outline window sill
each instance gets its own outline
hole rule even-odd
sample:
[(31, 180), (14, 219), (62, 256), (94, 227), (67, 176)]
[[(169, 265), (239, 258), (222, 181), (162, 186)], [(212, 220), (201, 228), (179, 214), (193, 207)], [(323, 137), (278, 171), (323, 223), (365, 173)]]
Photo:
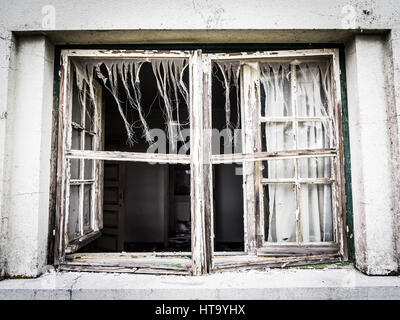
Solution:
[(246, 271), (222, 272), (200, 277), (166, 275), (156, 276), (152, 275), (66, 272), (57, 272), (53, 270), (36, 279), (12, 279), (0, 281), (0, 299), (139, 299), (149, 300), (156, 299), (206, 299), (210, 300), (223, 299), (245, 300), (250, 299), (400, 299), (400, 277), (390, 276), (366, 276), (355, 269), (350, 265), (344, 266), (331, 265), (321, 269), (305, 269), (297, 268), (273, 269)]

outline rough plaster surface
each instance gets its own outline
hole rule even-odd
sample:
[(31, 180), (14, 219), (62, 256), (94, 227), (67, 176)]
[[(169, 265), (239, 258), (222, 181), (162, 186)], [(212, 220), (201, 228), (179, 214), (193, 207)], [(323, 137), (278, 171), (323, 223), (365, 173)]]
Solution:
[(18, 83), (10, 97), (13, 107), (7, 111), (8, 117), (6, 140), (6, 162), (7, 170), (4, 174), (6, 181), (5, 212), (8, 216), (7, 231), (7, 245), (5, 251), (7, 263), (5, 267), (6, 273), (36, 276), (41, 272), (41, 268), (46, 264), (48, 225), (49, 199), (50, 159), (52, 92), (53, 50), (44, 37), (33, 37), (18, 43), (15, 66), (15, 83)]
[[(60, 0), (32, 0), (28, 3), (23, 0), (1, 0), (2, 23), (10, 30), (94, 30), (153, 29), (165, 30), (170, 29), (268, 29), (272, 30), (287, 29), (386, 29), (400, 22), (400, 3), (396, 0), (294, 0), (290, 1), (268, 0), (233, 1), (229, 0), (176, 0), (165, 5), (165, 1), (161, 0), (147, 1), (133, 0), (120, 0), (116, 6), (115, 1), (99, 0), (89, 0), (85, 1), (73, 0), (67, 2)], [(42, 20), (48, 16), (55, 12), (55, 19)]]
[[(217, 43), (276, 42), (281, 43), (346, 42), (346, 60), (349, 101), (351, 150), (355, 150), (352, 154), (353, 192), (357, 265), (362, 271), (374, 274), (385, 274), (398, 268), (400, 256), (400, 176), (399, 172), (400, 100), (400, 2), (396, 0), (307, 0), (285, 1), (178, 0), (165, 5), (164, 1), (121, 0), (116, 7), (115, 2), (103, 0), (72, 1), (20, 0), (0, 0), (0, 276), (6, 271), (11, 275), (34, 276), (40, 274), (46, 263), (45, 259), (48, 215), (48, 193), (52, 84), (53, 46), (45, 37), (56, 43), (86, 44), (91, 43)], [(354, 34), (373, 33), (378, 31), (387, 38), (354, 38)], [(30, 38), (31, 33), (41, 34), (40, 38)], [(30, 150), (34, 152), (28, 158), (25, 153)]]
[(11, 37), (11, 33), (5, 33), (1, 29), (0, 40), (0, 83), (3, 83), (0, 87), (0, 164), (0, 278), (4, 272), (6, 258), (5, 257), (6, 250), (7, 228), (7, 222), (8, 220), (5, 203), (5, 189), (7, 185), (7, 182), (5, 178), (6, 145), (6, 141), (5, 139), (8, 114), (7, 110), (10, 87), (13, 77), (13, 64), (11, 60), (11, 52), (15, 50), (14, 45), (15, 43)]
[(400, 171), (400, 29), (393, 29), (387, 37), (385, 45), (386, 60), (385, 70), (387, 75), (386, 84), (386, 94), (388, 98), (388, 121), (390, 144), (390, 149), (391, 153), (390, 158), (390, 166), (393, 173), (392, 178), (393, 184), (392, 188), (391, 209), (393, 216), (394, 234), (394, 241), (397, 254), (398, 267), (400, 268), (400, 174), (398, 174)]
[(59, 272), (51, 271), (36, 279), (16, 279), (0, 281), (0, 299), (115, 299), (133, 299), (138, 300), (161, 299), (226, 299), (230, 300), (265, 299), (392, 299), (400, 299), (400, 277), (390, 277), (366, 276), (351, 267), (345, 267), (341, 269), (314, 270), (308, 269), (272, 269), (264, 271), (230, 272), (218, 273), (201, 277), (179, 276), (162, 276), (123, 274)]
[(356, 36), (355, 40), (346, 50), (347, 68), (347, 76), (349, 111), (349, 122), (352, 170), (352, 181), (355, 245), (357, 266), (368, 274), (386, 274), (397, 271), (397, 259), (395, 249), (392, 204), (390, 200), (392, 199), (393, 186), (388, 122), (387, 121), (388, 103), (385, 91), (384, 42), (378, 37)]

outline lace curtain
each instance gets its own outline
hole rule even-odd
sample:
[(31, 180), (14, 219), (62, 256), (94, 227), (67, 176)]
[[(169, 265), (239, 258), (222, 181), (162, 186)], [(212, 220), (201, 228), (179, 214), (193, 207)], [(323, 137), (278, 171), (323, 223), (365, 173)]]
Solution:
[[(332, 105), (330, 73), (330, 64), (326, 62), (319, 63), (301, 63), (296, 66), (296, 93), (291, 88), (292, 70), (288, 63), (266, 63), (260, 65), (261, 73), (261, 83), (263, 88), (262, 109), (262, 115), (268, 117), (289, 117), (288, 121), (272, 122), (267, 122), (264, 128), (266, 139), (266, 151), (279, 151), (301, 149), (317, 149), (330, 148), (329, 120), (325, 119), (317, 121), (315, 117), (323, 118), (327, 117)], [(300, 241), (307, 242), (333, 241), (332, 218), (332, 192), (330, 184), (312, 184), (300, 183), (300, 191), (296, 194), (296, 185), (292, 183), (275, 183), (266, 185), (264, 191), (269, 199), (264, 204), (267, 213), (265, 222), (268, 226), (267, 242), (296, 242), (296, 232)], [(263, 173), (265, 178), (286, 178), (294, 181), (296, 173), (298, 179), (313, 178), (331, 178), (331, 157), (315, 157), (294, 159), (265, 161)], [(297, 122), (297, 131), (294, 120), (289, 118), (293, 117), (310, 118)], [(296, 108), (292, 104), (292, 94), (296, 94)], [(300, 210), (297, 212), (296, 196), (300, 203)], [(299, 230), (295, 231), (297, 218), (300, 224)], [(294, 138), (295, 129), (297, 134), (297, 143)], [(295, 169), (297, 160), (297, 173)]]

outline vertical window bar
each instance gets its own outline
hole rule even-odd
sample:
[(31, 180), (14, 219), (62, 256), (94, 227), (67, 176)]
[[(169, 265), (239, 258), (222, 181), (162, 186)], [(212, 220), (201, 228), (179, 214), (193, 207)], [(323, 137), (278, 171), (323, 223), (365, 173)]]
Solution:
[[(80, 133), (81, 135), (81, 150), (85, 150), (85, 124), (86, 116), (85, 118), (86, 112), (86, 84), (84, 81), (83, 86), (83, 96), (82, 100), (81, 117), (81, 124), (83, 128)], [(84, 225), (83, 227), (84, 219), (84, 183), (80, 184), (79, 205), (79, 223), (80, 235), (83, 235), (84, 231)], [(84, 180), (84, 166), (85, 161), (81, 159), (80, 162), (80, 168), (81, 166), (80, 175), (80, 180)]]
[[(294, 147), (297, 151), (299, 142), (298, 141), (298, 125), (297, 102), (297, 85), (296, 64), (292, 63), (290, 66), (291, 70), (291, 89), (293, 122), (292, 123), (293, 127), (293, 131)], [(296, 211), (296, 242), (300, 244), (302, 240), (300, 221), (300, 195), (299, 172), (299, 161), (297, 157), (295, 160), (295, 187)]]

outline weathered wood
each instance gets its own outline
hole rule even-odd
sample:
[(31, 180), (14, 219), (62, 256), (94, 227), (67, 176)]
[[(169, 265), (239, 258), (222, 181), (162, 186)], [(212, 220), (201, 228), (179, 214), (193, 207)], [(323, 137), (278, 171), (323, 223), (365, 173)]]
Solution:
[[(258, 64), (254, 65), (243, 65), (241, 69), (241, 108), (243, 140), (243, 149), (245, 154), (251, 154), (257, 151), (258, 147), (258, 124), (259, 102), (259, 97), (257, 87), (257, 82), (259, 75)], [(259, 164), (253, 161), (243, 162), (243, 185), (244, 213), (244, 239), (245, 251), (251, 254), (255, 254), (257, 246), (257, 224), (256, 219), (258, 204), (258, 182), (256, 178), (258, 175), (257, 170)]]
[(191, 252), (92, 252), (88, 253), (82, 252), (80, 253), (67, 254), (66, 260), (70, 261), (75, 260), (82, 259), (86, 261), (114, 259), (124, 259), (149, 258), (159, 258), (170, 259), (168, 258), (175, 259), (184, 259), (190, 267), (191, 257)]
[(190, 122), (191, 126), (190, 131), (191, 169), (191, 238), (193, 274), (198, 275), (204, 274), (208, 272), (208, 253), (205, 239), (206, 237), (206, 208), (205, 204), (206, 198), (206, 194), (204, 176), (207, 175), (208, 168), (205, 164), (205, 157), (204, 153), (205, 141), (205, 133), (203, 121), (205, 114), (203, 107), (203, 69), (201, 55), (201, 50), (193, 51), (193, 55), (190, 60), (190, 77), (191, 81), (190, 86)]
[[(98, 180), (103, 177), (101, 175), (101, 166), (98, 160), (94, 160), (92, 165), (90, 175), (94, 178), (90, 179), (85, 179), (86, 170), (85, 165), (85, 161), (81, 160), (79, 163), (80, 168), (79, 179), (71, 180), (69, 172), (70, 168), (67, 168), (66, 175), (67, 195), (71, 185), (79, 186), (79, 234), (75, 235), (72, 239), (68, 239), (68, 235), (67, 231), (69, 227), (67, 218), (65, 223), (66, 243), (66, 252), (69, 253), (77, 250), (91, 242), (100, 236), (99, 230), (102, 223), (102, 191), (98, 188), (103, 184)], [(92, 102), (88, 100), (88, 83), (83, 83), (83, 97), (80, 112), (80, 124), (72, 123), (70, 114), (68, 117), (67, 135), (66, 142), (66, 152), (70, 151), (72, 144), (72, 128), (78, 126), (82, 128), (79, 133), (80, 135), (80, 151), (84, 152), (90, 148), (90, 151), (95, 152), (102, 147), (103, 134), (102, 129), (102, 89), (100, 84), (96, 80), (93, 83), (95, 94), (95, 100), (93, 104), (93, 129), (91, 133), (92, 141), (90, 146), (85, 145), (86, 141), (85, 136), (88, 132), (86, 123), (87, 107)], [(90, 206), (89, 217), (85, 217), (89, 220), (89, 230), (85, 230), (84, 225), (84, 213), (85, 187), (90, 185)], [(74, 92), (68, 91), (69, 110), (72, 112), (72, 108), (77, 107), (72, 105)], [(70, 88), (73, 88), (73, 78), (70, 70), (69, 77)], [(66, 217), (69, 213), (68, 208), (66, 204)], [(69, 197), (65, 200), (68, 204)]]
[(335, 254), (339, 254), (339, 245), (335, 243), (329, 244), (302, 244), (301, 246), (281, 245), (271, 245), (267, 247), (260, 248), (256, 251), (258, 256), (305, 256), (312, 255)]
[(116, 59), (114, 58), (123, 59), (138, 59), (142, 60), (147, 58), (162, 59), (168, 59), (189, 58), (190, 54), (190, 51), (172, 50), (119, 50), (115, 49), (107, 50), (95, 50), (87, 49), (89, 50), (80, 49), (78, 50), (72, 49), (68, 50), (63, 50), (64, 55), (67, 57), (80, 57), (110, 59)]
[(57, 174), (56, 181), (57, 185), (56, 190), (56, 199), (55, 222), (55, 234), (54, 257), (54, 262), (56, 266), (63, 261), (64, 257), (65, 243), (64, 234), (65, 208), (64, 210), (65, 202), (65, 167), (66, 163), (65, 158), (65, 123), (66, 119), (65, 104), (66, 106), (65, 98), (67, 90), (67, 80), (66, 82), (67, 69), (66, 60), (61, 57), (60, 76), (60, 89), (59, 108), (58, 121), (59, 119), (58, 128), (58, 143)]
[(62, 269), (70, 269), (82, 271), (99, 270), (103, 270), (111, 272), (115, 270), (130, 270), (131, 273), (133, 269), (140, 270), (140, 273), (163, 274), (191, 274), (192, 266), (190, 255), (183, 253), (164, 253), (160, 254), (148, 252), (150, 253), (78, 253), (67, 255), (66, 259), (62, 265)]
[[(174, 163), (191, 164), (192, 263), (194, 275), (203, 274), (210, 271), (211, 255), (213, 251), (212, 164), (242, 162), (244, 175), (245, 209), (245, 239), (247, 252), (254, 253), (256, 248), (259, 255), (267, 255), (271, 258), (254, 257), (247, 265), (244, 261), (250, 257), (241, 255), (242, 260), (233, 257), (231, 265), (224, 263), (223, 270), (236, 266), (246, 268), (250, 267), (277, 266), (310, 263), (341, 259), (334, 250), (339, 250), (341, 255), (346, 257), (345, 236), (345, 215), (343, 163), (343, 149), (341, 133), (340, 85), (337, 49), (312, 50), (221, 54), (202, 55), (200, 50), (194, 52), (146, 50), (66, 50), (63, 54), (60, 99), (59, 155), (58, 160), (56, 221), (57, 230), (56, 255), (58, 263), (64, 259), (65, 244), (68, 241), (66, 223), (68, 219), (68, 184), (91, 183), (91, 180), (69, 181), (69, 169), (66, 165), (67, 159), (95, 159), (96, 175), (102, 177), (100, 164), (106, 160), (147, 162), (152, 163)], [(190, 110), (191, 132), (191, 155), (150, 154), (123, 152), (100, 151), (103, 147), (97, 147), (97, 150), (70, 150), (71, 134), (68, 130), (73, 126), (85, 130), (81, 125), (70, 122), (71, 97), (69, 94), (71, 81), (68, 58), (77, 57), (137, 59), (150, 58), (190, 58)], [(263, 237), (263, 220), (261, 204), (262, 185), (269, 183), (296, 183), (296, 200), (299, 198), (299, 187), (301, 183), (314, 184), (332, 184), (336, 240), (340, 246), (340, 250), (333, 245), (314, 245), (302, 244), (301, 249), (285, 247), (261, 248)], [(296, 110), (293, 117), (259, 117), (259, 88), (255, 84), (259, 77), (255, 67), (259, 61), (288, 61), (294, 57), (315, 60), (322, 56), (328, 59), (334, 58), (334, 76), (335, 111), (327, 117), (296, 117)], [(244, 154), (211, 155), (211, 135), (208, 131), (211, 127), (211, 62), (213, 60), (244, 60), (241, 80), (247, 87), (241, 89), (241, 100), (244, 117), (242, 127), (246, 132), (244, 136)], [(298, 144), (297, 127), (299, 121), (328, 121), (335, 131), (330, 149), (321, 149), (268, 152), (259, 152), (258, 125), (262, 122), (292, 121), (294, 125), (296, 148)], [(298, 159), (303, 158), (333, 156), (332, 179), (301, 179), (298, 174)], [(259, 161), (270, 159), (296, 159), (296, 173), (294, 179), (266, 179), (261, 177), (258, 167)], [(140, 268), (120, 266), (71, 265), (65, 268), (79, 268), (97, 270), (108, 269), (129, 270), (151, 273), (158, 268), (152, 264)], [(104, 118), (98, 132), (103, 138), (93, 138), (104, 143), (104, 132), (100, 133), (104, 123)], [(295, 71), (292, 64), (293, 77), (291, 90), (295, 93)], [(271, 254), (275, 256), (290, 254), (297, 257), (272, 258)], [(298, 240), (301, 244), (300, 223), (297, 227)], [(299, 223), (300, 207), (297, 200), (297, 220)], [(94, 220), (101, 226), (101, 217), (97, 216)], [(98, 205), (98, 213), (102, 212), (102, 207)], [(102, 189), (99, 181), (98, 188)], [(95, 223), (92, 227), (96, 229)]]
[(71, 179), (69, 182), (70, 185), (77, 185), (88, 184), (92, 184), (96, 181), (95, 180), (91, 179), (82, 179), (84, 180), (76, 179)]
[(212, 257), (214, 250), (214, 210), (213, 206), (214, 202), (213, 199), (213, 170), (211, 161), (212, 149), (212, 65), (210, 60), (204, 57), (202, 61), (203, 79), (203, 89), (202, 96), (204, 117), (203, 122), (204, 141), (203, 150), (204, 163), (203, 168), (203, 178), (204, 200), (204, 225), (205, 229), (204, 231), (205, 253), (205, 272), (209, 273), (212, 267)]
[(84, 272), (95, 272), (118, 273), (130, 273), (141, 274), (164, 275), (191, 275), (191, 271), (187, 270), (159, 269), (155, 268), (142, 268), (132, 267), (112, 266), (80, 265), (75, 265), (63, 264), (59, 266), (59, 270), (63, 271)]
[(323, 122), (330, 121), (334, 120), (330, 117), (299, 117), (293, 116), (295, 117), (260, 117), (259, 120), (261, 123), (268, 122), (276, 123), (277, 122), (291, 122), (295, 121), (302, 122)]
[(215, 259), (213, 271), (232, 270), (245, 268), (249, 268), (254, 269), (255, 267), (264, 268), (277, 268), (275, 267), (283, 268), (283, 267), (300, 265), (315, 264), (338, 262), (343, 261), (339, 254), (326, 254), (322, 255), (309, 256), (287, 257), (255, 257), (251, 259), (235, 258), (221, 258)]
[(334, 182), (335, 181), (334, 179), (326, 178), (300, 178), (296, 179), (288, 178), (262, 178), (261, 181), (262, 184), (280, 184), (282, 183), (293, 184), (297, 183), (302, 184), (330, 184)]
[[(292, 123), (293, 125), (293, 141), (294, 149), (297, 150), (299, 145), (299, 134), (297, 116), (298, 115), (297, 108), (297, 75), (296, 66), (295, 62), (290, 64), (291, 84), (291, 97), (292, 113), (295, 117)], [(300, 185), (298, 181), (299, 177), (299, 163), (298, 158), (295, 158), (294, 163), (295, 194), (296, 208), (295, 216), (296, 222), (296, 242), (301, 244), (302, 240), (301, 226), (301, 222), (300, 189)]]
[(302, 158), (319, 157), (323, 157), (336, 156), (338, 149), (314, 149), (292, 150), (285, 151), (267, 152), (240, 153), (232, 154), (212, 155), (212, 163), (215, 164), (229, 163), (242, 162), (246, 162), (259, 161), (273, 159), (291, 159)]
[(73, 150), (69, 150), (66, 155), (68, 159), (90, 159), (114, 161), (146, 162), (151, 163), (171, 163), (190, 164), (190, 156), (178, 154), (169, 154), (147, 153), (128, 152), (110, 151)]
[(346, 216), (346, 199), (345, 186), (346, 182), (345, 178), (344, 161), (344, 148), (343, 133), (342, 110), (340, 78), (339, 50), (335, 49), (333, 57), (332, 69), (333, 67), (332, 78), (334, 99), (333, 99), (335, 110), (336, 130), (334, 131), (338, 149), (338, 156), (336, 159), (335, 173), (337, 182), (335, 186), (335, 192), (337, 195), (336, 208), (336, 220), (335, 227), (337, 227), (337, 240), (340, 246), (340, 252), (344, 260), (348, 261), (348, 251), (346, 231), (347, 227)]
[[(335, 49), (328, 49), (317, 49), (295, 50), (289, 50), (267, 51), (259, 52), (261, 51), (251, 52), (243, 52), (221, 53), (215, 53), (209, 55), (212, 60), (244, 60), (247, 62), (259, 61), (276, 62), (281, 62), (284, 60), (281, 58), (286, 58), (292, 60), (293, 57), (302, 57), (302, 59), (307, 59), (307, 61), (320, 61), (322, 56), (326, 56), (328, 57), (334, 55)], [(316, 60), (315, 56), (319, 57)]]
[(81, 236), (69, 242), (67, 248), (64, 250), (66, 254), (75, 252), (84, 246), (101, 236), (101, 232), (99, 231), (93, 231), (89, 233)]
[(146, 261), (146, 259), (133, 259), (124, 261), (122, 260), (114, 260), (102, 262), (97, 261), (97, 262), (72, 261), (66, 261), (62, 264), (72, 266), (80, 266), (84, 267), (86, 266), (113, 267), (115, 266), (127, 268), (148, 268), (162, 270), (167, 270), (184, 271), (186, 272), (191, 270), (190, 264), (184, 265), (183, 264), (171, 261), (164, 261), (163, 262), (164, 258), (159, 258), (158, 261)]

